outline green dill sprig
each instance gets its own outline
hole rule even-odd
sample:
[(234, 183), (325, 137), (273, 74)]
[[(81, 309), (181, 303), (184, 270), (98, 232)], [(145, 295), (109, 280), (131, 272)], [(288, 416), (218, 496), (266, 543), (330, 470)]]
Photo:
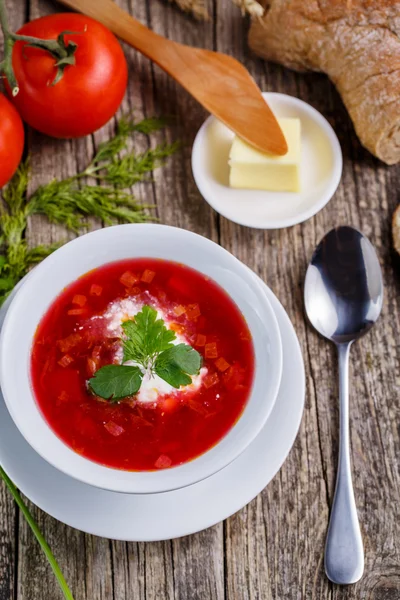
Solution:
[(129, 223), (137, 223), (149, 221), (149, 217), (143, 210), (150, 205), (139, 206), (128, 192), (107, 187), (88, 185), (79, 188), (75, 178), (59, 181), (55, 180), (46, 185), (39, 187), (32, 197), (27, 206), (28, 215), (41, 214), (47, 216), (50, 222), (65, 225), (69, 230), (77, 232), (83, 227), (83, 217), (92, 216), (102, 220), (105, 225), (109, 225), (117, 221), (123, 221)]
[[(46, 216), (50, 222), (62, 225), (76, 234), (83, 228), (85, 217), (97, 217), (107, 226), (117, 222), (140, 223), (152, 220), (145, 210), (152, 206), (138, 204), (132, 194), (125, 190), (140, 181), (148, 181), (150, 173), (165, 162), (178, 148), (178, 143), (161, 144), (142, 153), (137, 153), (127, 148), (131, 134), (140, 133), (149, 135), (165, 127), (167, 120), (160, 118), (147, 118), (137, 123), (123, 116), (117, 126), (116, 134), (109, 140), (101, 144), (92, 160), (84, 171), (63, 180), (55, 180), (39, 187), (27, 200), (27, 191), (30, 173), (29, 159), (22, 163), (14, 177), (3, 191), (4, 204), (0, 205), (0, 244), (3, 249), (0, 259), (0, 305), (13, 288), (29, 269), (55, 250), (60, 244), (29, 249), (24, 237), (28, 218), (37, 214)], [(84, 183), (87, 176), (96, 179), (96, 184)]]
[(177, 150), (179, 146), (178, 142), (171, 144), (163, 144), (154, 149), (150, 149), (143, 153), (138, 155), (133, 153), (128, 154), (119, 160), (112, 161), (103, 171), (98, 177), (110, 184), (112, 184), (119, 188), (126, 188), (131, 186), (140, 181), (146, 180), (146, 175), (155, 168), (163, 164), (167, 158)]

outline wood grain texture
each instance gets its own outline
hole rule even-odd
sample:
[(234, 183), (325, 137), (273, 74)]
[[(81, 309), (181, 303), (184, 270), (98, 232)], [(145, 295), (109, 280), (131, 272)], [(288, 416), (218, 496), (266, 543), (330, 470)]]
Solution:
[[(77, 600), (397, 600), (400, 596), (400, 462), (399, 394), (400, 264), (391, 249), (390, 216), (397, 203), (400, 178), (399, 167), (385, 167), (361, 148), (340, 98), (324, 75), (299, 75), (253, 57), (246, 46), (246, 23), (229, 0), (209, 1), (208, 10), (214, 18), (206, 23), (193, 21), (162, 0), (119, 0), (118, 4), (156, 32), (182, 43), (227, 52), (244, 62), (262, 89), (293, 94), (311, 103), (327, 117), (338, 134), (344, 154), (344, 174), (339, 189), (328, 206), (309, 222), (281, 231), (258, 231), (239, 227), (216, 215), (200, 197), (191, 175), (190, 159), (191, 143), (206, 113), (191, 97), (156, 66), (130, 48), (125, 47), (130, 69), (129, 89), (121, 111), (134, 110), (137, 117), (159, 114), (176, 115), (174, 126), (152, 139), (139, 135), (133, 143), (139, 151), (163, 139), (181, 138), (184, 148), (161, 170), (155, 171), (153, 183), (135, 186), (134, 192), (139, 201), (156, 205), (155, 213), (162, 222), (198, 232), (220, 243), (262, 276), (283, 303), (297, 331), (305, 357), (307, 384), (306, 407), (300, 433), (285, 465), (260, 496), (227, 521), (198, 534), (181, 539), (151, 544), (114, 542), (89, 536), (65, 526), (30, 505), (57, 557)], [(352, 349), (351, 432), (355, 490), (365, 543), (366, 565), (364, 578), (355, 585), (340, 589), (327, 581), (323, 572), (323, 550), (336, 469), (338, 419), (335, 351), (305, 323), (302, 304), (302, 286), (306, 265), (317, 242), (330, 227), (348, 222), (362, 229), (376, 246), (383, 269), (386, 292), (383, 314), (379, 324)], [(56, 582), (28, 527), (15, 509), (4, 488), (0, 486), (0, 600), (62, 600)], [(111, 123), (92, 137), (72, 142), (55, 141), (30, 131), (27, 144), (32, 155), (32, 188), (56, 176), (66, 176), (84, 165), (98, 143), (109, 135), (116, 123)], [(8, 0), (12, 24), (60, 9), (51, 0)], [(37, 217), (31, 221), (27, 235), (30, 244), (66, 239), (66, 232)], [(102, 224), (92, 221), (84, 224), (89, 230)]]

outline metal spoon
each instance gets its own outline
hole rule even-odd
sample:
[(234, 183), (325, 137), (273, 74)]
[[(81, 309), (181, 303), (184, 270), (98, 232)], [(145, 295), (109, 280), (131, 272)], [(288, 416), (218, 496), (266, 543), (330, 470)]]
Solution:
[(348, 388), (349, 368), (349, 351), (352, 343), (370, 330), (380, 315), (383, 297), (383, 286), (381, 268), (374, 248), (364, 235), (352, 227), (344, 226), (330, 231), (323, 239), (315, 250), (306, 274), (304, 295), (306, 312), (311, 324), (325, 337), (334, 342), (338, 351), (339, 367), (340, 417), (340, 443), (338, 468), (336, 486), (325, 548), (325, 570), (328, 577), (333, 583), (344, 584), (354, 583), (362, 577), (364, 566), (364, 554), (351, 477), (349, 431), (349, 392)]

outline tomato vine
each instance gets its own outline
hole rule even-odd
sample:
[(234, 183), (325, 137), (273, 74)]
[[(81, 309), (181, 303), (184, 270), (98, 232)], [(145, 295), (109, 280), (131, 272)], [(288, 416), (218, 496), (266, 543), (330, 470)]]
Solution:
[(50, 85), (54, 85), (59, 82), (63, 75), (65, 67), (69, 65), (75, 65), (75, 53), (78, 46), (75, 42), (71, 41), (65, 42), (65, 34), (77, 33), (78, 32), (62, 31), (56, 40), (51, 39), (47, 40), (31, 36), (22, 35), (12, 32), (9, 27), (7, 11), (5, 4), (5, 0), (0, 0), (0, 26), (2, 30), (4, 38), (4, 58), (0, 63), (0, 73), (3, 73), (9, 84), (14, 97), (19, 93), (19, 86), (14, 71), (12, 61), (12, 55), (14, 46), (17, 41), (25, 42), (27, 46), (41, 49), (50, 53), (56, 61), (55, 65), (57, 69), (56, 74)]

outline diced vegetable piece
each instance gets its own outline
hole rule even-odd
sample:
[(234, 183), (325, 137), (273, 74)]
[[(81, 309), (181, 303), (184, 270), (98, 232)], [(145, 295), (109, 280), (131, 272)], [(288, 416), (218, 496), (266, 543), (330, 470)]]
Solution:
[(103, 290), (102, 286), (96, 284), (92, 284), (90, 290), (90, 295), (95, 296), (101, 296)]
[(174, 311), (175, 315), (179, 317), (180, 316), (186, 312), (185, 306), (179, 305), (175, 307), (174, 306)]
[(87, 299), (88, 298), (84, 295), (78, 294), (75, 294), (72, 300), (72, 304), (82, 307), (86, 305)]
[(223, 381), (226, 387), (230, 390), (234, 391), (242, 388), (245, 378), (245, 371), (238, 363), (234, 363), (223, 375)]
[(205, 376), (203, 381), (206, 388), (209, 388), (215, 385), (219, 382), (219, 377), (217, 373), (210, 373)]
[(90, 377), (92, 377), (98, 369), (98, 362), (93, 359), (89, 357), (88, 359), (87, 357), (87, 372)]
[(170, 467), (172, 465), (172, 461), (167, 455), (161, 454), (155, 463), (155, 467), (158, 469), (162, 469)]
[(208, 411), (206, 407), (202, 401), (196, 400), (197, 399), (193, 397), (188, 399), (187, 404), (189, 408), (193, 410), (199, 414), (204, 416), (206, 415)]
[(171, 412), (177, 408), (179, 403), (179, 399), (175, 396), (167, 396), (160, 402), (160, 406), (161, 410), (167, 412)]
[(138, 427), (153, 427), (152, 423), (146, 419), (140, 416), (136, 415), (131, 415), (130, 418), (133, 425), (133, 426)]
[(58, 362), (59, 365), (65, 368), (69, 366), (73, 361), (74, 363), (74, 358), (69, 355), (70, 354), (65, 354)]
[(151, 283), (153, 280), (156, 274), (154, 271), (147, 269), (143, 272), (141, 279), (142, 282)]
[(249, 332), (245, 330), (240, 333), (239, 338), (243, 341), (251, 341), (251, 336)]
[(93, 360), (98, 361), (99, 361), (101, 354), (101, 346), (99, 345), (95, 345), (92, 351), (92, 356)]
[(194, 320), (201, 316), (201, 312), (198, 304), (191, 304), (187, 306), (186, 313), (189, 320)]
[(185, 327), (181, 324), (173, 322), (169, 324), (169, 328), (179, 334), (183, 334), (185, 331)]
[(131, 287), (139, 281), (139, 277), (131, 272), (132, 271), (125, 271), (120, 278), (120, 282), (125, 286), (127, 287)]
[(207, 338), (206, 337), (204, 334), (198, 334), (195, 342), (195, 346), (200, 347), (201, 347), (205, 346)]
[(64, 389), (58, 396), (57, 398), (56, 405), (59, 406), (65, 403), (69, 400), (69, 395)]
[(135, 397), (126, 397), (128, 398), (124, 399), (124, 404), (125, 404), (131, 408), (135, 408), (137, 404)]
[(67, 314), (71, 316), (79, 316), (87, 313), (87, 309), (85, 308), (79, 308), (77, 309), (71, 309), (67, 311)]
[(72, 449), (77, 453), (81, 455), (83, 455), (85, 449), (83, 445), (78, 444), (76, 440), (74, 438), (71, 443)]
[(105, 428), (109, 433), (115, 437), (117, 437), (124, 433), (125, 429), (114, 422), (112, 421), (108, 421), (104, 426)]
[(73, 333), (71, 334), (65, 338), (61, 339), (57, 341), (57, 345), (61, 352), (64, 353), (68, 352), (70, 350), (78, 345), (82, 339), (82, 336), (78, 333)]
[(217, 344), (214, 342), (210, 343), (205, 344), (205, 357), (208, 358), (212, 359), (214, 358), (218, 358), (218, 351)]
[(139, 287), (135, 286), (129, 290), (129, 295), (132, 296), (139, 295), (142, 291)]
[(54, 346), (50, 354), (47, 358), (42, 369), (40, 377), (40, 383), (42, 387), (45, 387), (44, 382), (45, 379), (48, 374), (54, 370), (56, 362), (56, 349)]
[(222, 356), (215, 361), (215, 364), (219, 371), (224, 372), (231, 366)]

